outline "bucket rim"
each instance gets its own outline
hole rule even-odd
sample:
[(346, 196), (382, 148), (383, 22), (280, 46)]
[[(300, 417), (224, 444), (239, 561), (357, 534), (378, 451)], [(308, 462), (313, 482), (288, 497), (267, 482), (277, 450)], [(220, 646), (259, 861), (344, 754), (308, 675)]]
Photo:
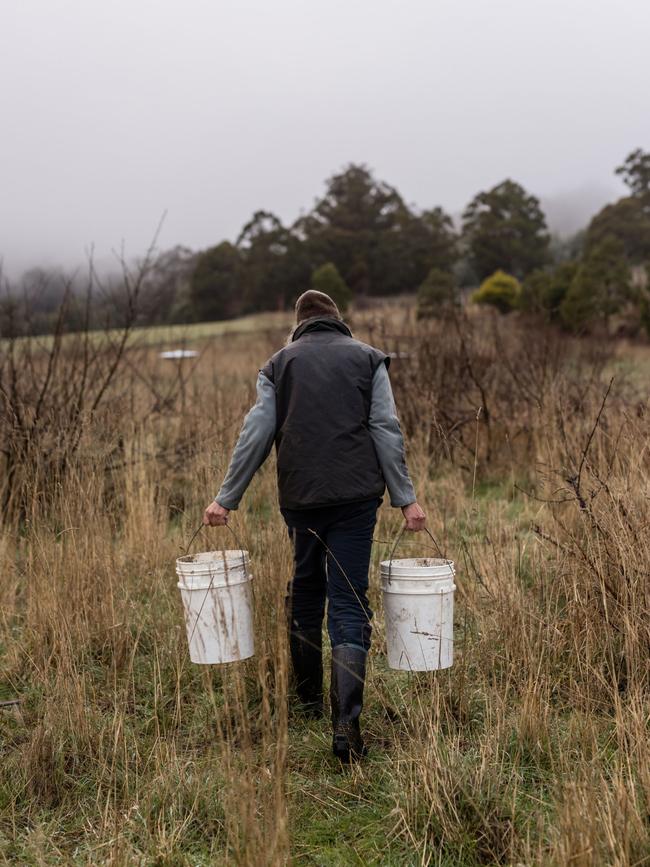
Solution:
[(176, 565), (181, 567), (190, 566), (207, 568), (212, 566), (233, 568), (229, 565), (232, 562), (241, 566), (244, 562), (248, 563), (250, 559), (248, 550), (242, 549), (229, 549), (225, 550), (217, 549), (215, 550), (183, 555), (176, 559)]
[(380, 567), (382, 572), (393, 572), (397, 569), (420, 570), (423, 572), (426, 570), (438, 570), (445, 569), (451, 573), (455, 573), (455, 564), (453, 560), (440, 558), (426, 557), (416, 557), (412, 558), (403, 558), (380, 561)]

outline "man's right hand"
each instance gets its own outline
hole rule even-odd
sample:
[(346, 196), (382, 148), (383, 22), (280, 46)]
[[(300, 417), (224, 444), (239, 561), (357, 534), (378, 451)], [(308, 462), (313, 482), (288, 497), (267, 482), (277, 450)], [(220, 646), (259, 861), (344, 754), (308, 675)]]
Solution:
[(401, 508), (405, 519), (407, 530), (416, 531), (420, 531), (424, 529), (426, 521), (426, 516), (424, 512), (417, 502), (405, 506)]
[(216, 526), (223, 526), (227, 524), (229, 511), (214, 501), (205, 510), (203, 520), (203, 525)]

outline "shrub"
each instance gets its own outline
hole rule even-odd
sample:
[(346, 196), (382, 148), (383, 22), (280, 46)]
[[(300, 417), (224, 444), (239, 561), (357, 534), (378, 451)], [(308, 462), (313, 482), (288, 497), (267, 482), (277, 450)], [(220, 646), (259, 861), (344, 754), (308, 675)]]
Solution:
[(436, 268), (432, 268), (418, 290), (417, 297), (417, 319), (435, 318), (451, 307), (458, 305), (458, 295), (456, 279), (453, 274)]
[(324, 293), (331, 297), (337, 305), (341, 313), (346, 312), (352, 299), (352, 292), (341, 276), (338, 270), (334, 264), (330, 262), (320, 267), (312, 273), (311, 288)]
[(522, 286), (522, 291), (518, 307), (526, 311), (545, 315), (547, 319), (553, 321), (559, 318), (560, 307), (576, 274), (578, 267), (576, 262), (571, 261), (560, 263), (553, 271), (537, 270), (527, 276)]
[(499, 270), (483, 281), (479, 289), (472, 294), (471, 299), (474, 303), (494, 305), (501, 313), (509, 313), (518, 306), (521, 295), (521, 285), (516, 278)]

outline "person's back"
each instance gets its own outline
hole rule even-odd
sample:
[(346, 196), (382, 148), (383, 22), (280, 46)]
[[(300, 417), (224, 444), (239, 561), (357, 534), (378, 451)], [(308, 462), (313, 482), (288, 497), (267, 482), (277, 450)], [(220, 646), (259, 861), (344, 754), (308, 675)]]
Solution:
[(372, 611), (367, 598), (369, 562), (377, 510), (387, 484), (392, 506), (402, 508), (408, 529), (422, 530), (426, 517), (418, 505), (405, 463), (403, 440), (396, 413), (387, 371), (390, 358), (384, 353), (353, 338), (332, 300), (321, 292), (304, 292), (295, 305), (297, 325), (288, 344), (273, 356), (260, 371), (257, 385), (258, 399), (245, 420), (224, 481), (215, 501), (205, 510), (204, 523), (216, 526), (227, 522), (229, 510), (236, 509), (250, 481), (275, 442), (280, 506), (294, 547), (294, 575), (287, 588), (286, 606), (295, 688), (304, 713), (320, 717), (323, 703), (322, 624), (327, 600), (327, 626), (332, 647), (331, 698), (334, 754), (346, 762), (366, 754), (359, 723), (363, 700), (367, 651), (370, 647)]

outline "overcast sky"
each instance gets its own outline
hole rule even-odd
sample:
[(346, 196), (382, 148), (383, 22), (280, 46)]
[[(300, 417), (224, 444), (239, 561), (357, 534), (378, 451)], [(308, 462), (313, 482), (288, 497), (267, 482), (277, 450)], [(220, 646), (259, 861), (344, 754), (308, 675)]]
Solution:
[(181, 243), (197, 249), (237, 235), (242, 224), (259, 208), (272, 210), (288, 223), (313, 204), (327, 177), (350, 161), (364, 162), (418, 207), (440, 205), (457, 214), (475, 193), (510, 176), (557, 208), (577, 197), (596, 207), (623, 190), (611, 172), (634, 147), (650, 148), (650, 0), (1, 0), (0, 9), (0, 251), (9, 274), (35, 262), (70, 265), (84, 260), (84, 251), (93, 241), (101, 258), (123, 242), (128, 256), (143, 252), (164, 210), (168, 214), (159, 240), (162, 248)]

